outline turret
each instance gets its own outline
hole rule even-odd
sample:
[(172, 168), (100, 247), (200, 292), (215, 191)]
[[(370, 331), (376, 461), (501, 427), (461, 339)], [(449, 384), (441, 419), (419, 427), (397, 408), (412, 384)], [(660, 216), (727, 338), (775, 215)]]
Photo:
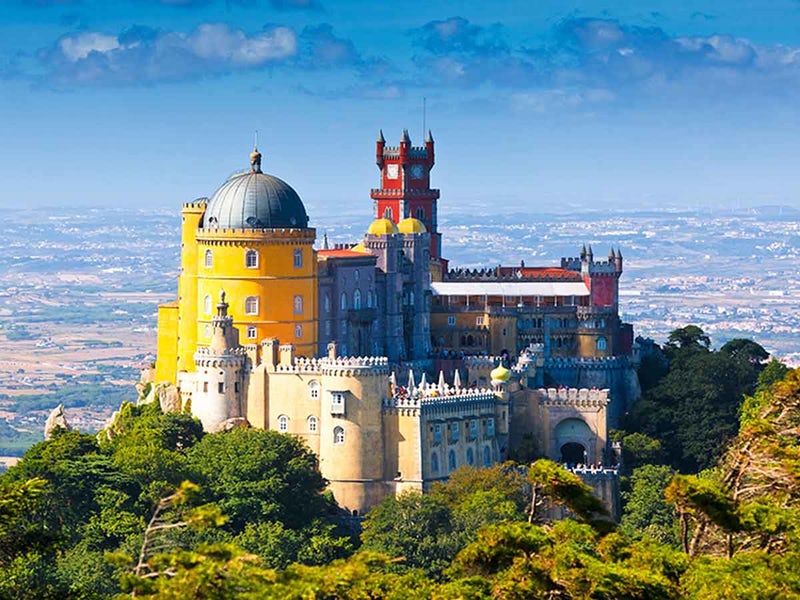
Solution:
[(381, 128), (376, 143), (376, 163), (379, 169), (383, 170), (384, 163), (384, 159), (385, 139)]
[(407, 162), (409, 151), (411, 146), (411, 142), (409, 134), (407, 129), (404, 129), (403, 132), (399, 147), (400, 161), (403, 165)]
[(616, 256), (614, 258), (615, 269), (617, 273), (622, 273), (623, 269), (623, 257), (619, 248), (618, 248), (616, 252)]
[(434, 140), (432, 134), (429, 129), (425, 141), (426, 152), (428, 159), (429, 169), (432, 168), (435, 162), (434, 153)]

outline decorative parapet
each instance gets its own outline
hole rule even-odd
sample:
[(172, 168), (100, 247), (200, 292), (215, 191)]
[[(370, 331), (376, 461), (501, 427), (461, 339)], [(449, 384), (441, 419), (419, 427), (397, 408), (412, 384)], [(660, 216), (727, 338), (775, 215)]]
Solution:
[(615, 478), (619, 476), (619, 469), (615, 466), (611, 467), (607, 466), (593, 467), (595, 466), (580, 466), (570, 467), (566, 465), (563, 465), (565, 469), (583, 478)]
[(579, 368), (600, 370), (601, 369), (613, 369), (627, 367), (629, 363), (628, 357), (619, 356), (615, 357), (580, 357), (576, 358), (564, 357), (551, 357), (544, 360), (544, 367), (548, 369), (566, 369)]
[(233, 357), (246, 356), (248, 353), (248, 346), (241, 346), (236, 348), (229, 348), (221, 353), (211, 349), (210, 347), (198, 347), (195, 353), (196, 360), (199, 357), (204, 359), (207, 358), (216, 358)]
[(473, 411), (478, 410), (491, 411), (498, 400), (497, 394), (492, 390), (485, 388), (472, 388), (458, 389), (431, 385), (424, 388), (416, 388), (410, 391), (405, 388), (396, 388), (392, 397), (384, 398), (383, 403), (384, 412), (401, 411), (410, 411), (414, 414), (453, 413), (465, 410)]
[(583, 388), (579, 389), (575, 388), (550, 388), (546, 389), (540, 388), (538, 391), (540, 404), (544, 404), (550, 406), (569, 406), (604, 407), (610, 402), (609, 389), (604, 389), (600, 390)]
[(273, 372), (282, 373), (298, 373), (355, 376), (363, 376), (388, 375), (389, 371), (388, 357), (367, 356), (369, 357), (303, 358), (296, 358), (293, 364), (289, 365), (277, 364)]
[(256, 243), (280, 243), (280, 240), (288, 240), (292, 242), (302, 242), (313, 243), (316, 238), (316, 230), (312, 228), (217, 228), (210, 229), (205, 228), (198, 228), (196, 234), (196, 238), (198, 242), (219, 243), (241, 242)]
[(421, 197), (438, 199), (440, 196), (440, 189), (400, 189), (374, 188), (371, 191), (371, 195), (374, 199), (376, 196), (383, 197)]

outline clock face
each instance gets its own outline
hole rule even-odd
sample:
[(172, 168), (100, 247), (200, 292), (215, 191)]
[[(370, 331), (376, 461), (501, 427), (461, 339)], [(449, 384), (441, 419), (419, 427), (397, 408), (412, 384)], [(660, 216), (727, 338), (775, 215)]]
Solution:
[(397, 179), (399, 174), (399, 164), (389, 164), (386, 168), (386, 174), (387, 178), (392, 179)]
[(424, 169), (422, 165), (417, 164), (412, 166), (410, 172), (411, 178), (416, 179), (422, 179), (424, 175)]

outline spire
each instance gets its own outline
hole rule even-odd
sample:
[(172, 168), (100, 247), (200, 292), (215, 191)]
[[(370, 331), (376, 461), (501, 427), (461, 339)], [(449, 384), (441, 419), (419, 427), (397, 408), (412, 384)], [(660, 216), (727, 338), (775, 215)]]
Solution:
[(408, 129), (403, 129), (402, 142), (404, 142), (410, 144), (411, 142), (409, 134)]
[(409, 392), (413, 392), (414, 391), (416, 387), (415, 382), (413, 371), (413, 369), (409, 369), (408, 384), (408, 388)]
[(621, 260), (623, 258), (621, 252), (620, 248), (618, 246), (617, 251), (616, 258)]
[(257, 147), (258, 145), (258, 132), (256, 129), (254, 137), (254, 146), (253, 151), (250, 156), (251, 172), (257, 173), (261, 173), (261, 164), (262, 156)]
[(609, 253), (609, 261), (613, 261), (615, 258), (615, 252), (612, 246)]
[(326, 231), (323, 235), (323, 250), (327, 250), (329, 249), (329, 245), (328, 240), (327, 233)]
[(586, 246), (587, 245), (583, 244), (580, 255), (580, 258), (583, 259), (585, 258), (587, 253)]
[(381, 128), (379, 131), (379, 134), (377, 140), (378, 143), (384, 144), (385, 142), (384, 134), (383, 133)]
[(593, 252), (591, 244), (588, 246), (587, 255), (590, 259), (593, 257)]
[(434, 143), (434, 140), (432, 135), (431, 130), (428, 130), (427, 135), (425, 141), (426, 143), (430, 143), (430, 144)]
[(426, 373), (423, 371), (420, 381), (420, 388), (424, 390), (427, 386)]
[(458, 368), (455, 369), (454, 378), (454, 388), (459, 391), (462, 386), (460, 376), (460, 372)]
[(438, 388), (441, 394), (444, 390), (445, 386), (445, 379), (444, 374), (442, 370), (440, 370), (438, 381)]

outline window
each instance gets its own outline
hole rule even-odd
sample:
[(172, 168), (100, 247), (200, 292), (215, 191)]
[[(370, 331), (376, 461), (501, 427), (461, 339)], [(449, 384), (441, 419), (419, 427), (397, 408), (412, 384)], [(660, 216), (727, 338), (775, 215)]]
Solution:
[(206, 393), (208, 392), (208, 381), (204, 381), (203, 384), (203, 392)]
[(320, 385), (318, 381), (314, 380), (308, 384), (309, 394), (309, 398), (312, 400), (318, 400), (320, 395)]
[(433, 439), (435, 444), (437, 444), (441, 443), (442, 439), (442, 428), (441, 424), (436, 424), (434, 425), (433, 434)]
[(211, 329), (210, 325), (206, 324), (204, 328), (204, 331), (205, 337), (210, 337), (211, 333)]
[(456, 468), (457, 461), (456, 460), (456, 455), (454, 450), (450, 450), (448, 454), (448, 467), (450, 471), (454, 471)]
[(294, 268), (303, 268), (303, 253), (301, 249), (295, 249), (293, 253), (293, 264)]
[(354, 270), (354, 280), (355, 282), (359, 282), (360, 278), (360, 273), (358, 269)]
[(257, 315), (259, 311), (259, 300), (257, 296), (248, 296), (245, 300), (245, 315)]
[(234, 390), (237, 395), (240, 391), (240, 384), (237, 380), (237, 382), (234, 382)]
[(468, 448), (466, 452), (466, 460), (467, 464), (471, 466), (474, 465), (474, 452), (472, 448)]
[(374, 304), (374, 298), (372, 290), (368, 290), (366, 296), (366, 300), (367, 308), (372, 308)]
[(449, 317), (448, 315), (447, 322), (448, 326), (455, 326), (456, 321), (455, 316), (451, 315)]
[(478, 434), (478, 421), (476, 420), (471, 420), (469, 426), (469, 437), (473, 440), (477, 438)]
[(218, 393), (220, 394), (224, 394), (225, 390), (225, 387), (224, 382), (218, 382)]
[(483, 462), (484, 466), (491, 466), (491, 451), (489, 447), (485, 446), (483, 450)]
[(597, 350), (606, 350), (607, 346), (606, 338), (602, 337), (598, 337), (597, 340), (596, 344)]
[(459, 435), (460, 431), (459, 422), (454, 422), (449, 425), (450, 435), (450, 442), (453, 443), (459, 441)]
[(347, 297), (346, 293), (342, 292), (340, 299), (340, 309), (343, 310), (347, 310)]
[(204, 264), (205, 268), (212, 268), (213, 264), (213, 255), (211, 250), (207, 249), (205, 252), (204, 257)]
[(418, 220), (423, 221), (425, 220), (425, 209), (422, 207), (417, 207), (415, 212), (415, 216)]
[(433, 452), (431, 456), (431, 470), (434, 474), (439, 472), (439, 463), (438, 454), (437, 452)]
[(491, 437), (495, 435), (495, 422), (494, 418), (490, 418), (489, 420), (488, 418), (486, 423), (487, 429), (487, 435)]
[(257, 268), (259, 261), (259, 256), (257, 251), (251, 249), (246, 251), (245, 256), (245, 264), (246, 268)]
[(331, 414), (345, 414), (345, 392), (331, 392)]
[(206, 315), (210, 315), (212, 310), (212, 299), (210, 295), (206, 295), (204, 298), (203, 303), (203, 310)]
[(281, 432), (287, 432), (288, 430), (288, 424), (289, 418), (285, 415), (280, 415), (278, 418), (278, 430)]
[(325, 325), (324, 329), (326, 337), (331, 335), (331, 322), (329, 321), (325, 321)]
[(256, 339), (257, 337), (257, 327), (251, 325), (247, 327), (247, 338), (250, 339)]
[(354, 292), (353, 297), (353, 308), (356, 309), (360, 309), (361, 307), (361, 294), (360, 290), (356, 289)]
[(383, 213), (384, 218), (386, 218), (390, 220), (393, 220), (393, 212), (392, 208), (388, 207), (384, 210), (384, 215)]
[(298, 324), (296, 325), (295, 326), (295, 338), (298, 339), (302, 339), (303, 335), (303, 329), (302, 325)]
[(333, 429), (334, 444), (339, 445), (343, 444), (345, 440), (345, 432), (343, 427), (338, 426)]
[(476, 326), (478, 326), (480, 327), (484, 326), (484, 316), (477, 316), (476, 319)]
[(293, 309), (295, 315), (303, 315), (303, 297), (300, 295), (295, 295), (293, 301)]
[(326, 293), (324, 297), (324, 309), (326, 313), (330, 313), (331, 309), (331, 303), (330, 294)]
[(316, 433), (318, 428), (318, 419), (314, 415), (308, 417), (307, 421), (308, 433)]

